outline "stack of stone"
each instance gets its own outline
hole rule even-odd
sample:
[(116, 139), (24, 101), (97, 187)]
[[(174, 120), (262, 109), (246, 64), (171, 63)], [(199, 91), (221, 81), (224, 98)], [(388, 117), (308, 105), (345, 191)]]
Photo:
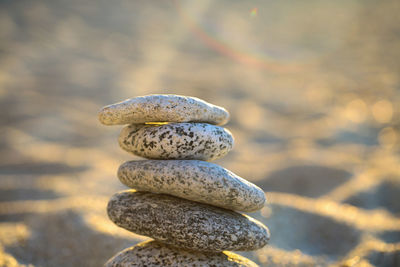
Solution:
[(224, 125), (228, 120), (229, 114), (225, 109), (208, 103), (197, 98), (174, 95), (150, 95), (131, 99), (104, 107), (99, 114), (100, 122), (106, 125), (129, 124), (122, 131), (119, 138), (121, 148), (135, 155), (148, 159), (123, 163), (118, 170), (118, 177), (123, 184), (134, 189), (117, 193), (110, 199), (107, 210), (109, 217), (115, 224), (137, 234), (147, 236), (154, 239), (127, 249), (119, 253), (107, 262), (105, 266), (256, 266), (256, 264), (243, 257), (224, 250), (254, 250), (265, 246), (269, 239), (269, 231), (262, 223), (235, 211), (252, 212), (261, 209), (265, 202), (265, 194), (260, 188), (218, 165), (208, 162), (225, 156), (233, 147), (233, 137), (229, 131), (217, 125)]

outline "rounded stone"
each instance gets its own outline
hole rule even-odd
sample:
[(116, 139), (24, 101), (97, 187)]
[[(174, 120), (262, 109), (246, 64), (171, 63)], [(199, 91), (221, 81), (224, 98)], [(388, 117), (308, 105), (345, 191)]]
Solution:
[(146, 124), (136, 125), (130, 125), (123, 128), (119, 137), (119, 144), (121, 148), (138, 156), (151, 159), (183, 159), (214, 160), (223, 157), (232, 149), (234, 140), (232, 134), (227, 130), (221, 127), (205, 123), (171, 123), (167, 124), (148, 125)]
[(226, 267), (256, 267), (258, 265), (246, 258), (237, 254), (230, 252), (206, 252), (192, 251), (173, 247), (153, 240), (151, 241), (146, 241), (124, 250), (113, 257), (105, 264), (105, 267), (114, 267), (157, 266), (177, 266), (175, 267), (183, 266)]
[(107, 210), (109, 218), (117, 225), (137, 234), (150, 237), (158, 241), (178, 247), (194, 250), (205, 251), (242, 250), (246, 251), (258, 249), (266, 245), (269, 239), (269, 229), (261, 223), (249, 217), (230, 210), (220, 208), (167, 195), (128, 190), (116, 194), (112, 197), (108, 204)]
[(126, 162), (119, 167), (118, 176), (121, 182), (127, 186), (142, 191), (146, 191), (156, 193), (163, 193), (194, 201), (200, 202), (228, 209), (248, 212), (252, 212), (260, 209), (264, 206), (265, 200), (265, 195), (262, 189), (218, 165), (208, 162), (196, 160), (144, 160), (140, 161), (132, 161)]
[(226, 124), (229, 118), (229, 114), (227, 110), (221, 107), (209, 103), (195, 97), (191, 97), (176, 95), (148, 95), (130, 99), (117, 103), (103, 107), (99, 113), (99, 119), (102, 124), (109, 125), (134, 124), (140, 124), (148, 122), (204, 122), (212, 124), (221, 125)]

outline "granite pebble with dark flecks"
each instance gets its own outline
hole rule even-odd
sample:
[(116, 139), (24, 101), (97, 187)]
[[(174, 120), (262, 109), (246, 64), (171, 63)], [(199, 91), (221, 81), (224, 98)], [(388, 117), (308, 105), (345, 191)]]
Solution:
[(250, 212), (258, 210), (264, 206), (265, 200), (265, 195), (262, 189), (240, 177), (228, 170), (216, 164), (208, 162), (196, 160), (142, 160), (140, 161), (132, 161), (126, 162), (119, 167), (118, 176), (121, 182), (129, 187), (142, 191), (167, 194), (228, 209)]
[(247, 216), (228, 210), (163, 194), (157, 194), (146, 192), (136, 192), (133, 190), (128, 190), (116, 194), (111, 198), (108, 204), (107, 210), (109, 218), (117, 225), (137, 234), (151, 237), (161, 242), (186, 249), (205, 251), (222, 251), (224, 250), (245, 251), (258, 249), (266, 245), (269, 239), (269, 229), (261, 223)]
[(134, 267), (145, 266), (150, 267), (161, 266), (176, 267), (185, 266), (190, 267), (194, 266), (215, 267), (257, 267), (258, 265), (251, 261), (237, 254), (229, 252), (206, 252), (192, 251), (174, 247), (152, 240), (150, 241), (146, 241), (124, 250), (113, 257), (105, 264), (105, 267)]
[(148, 95), (130, 99), (104, 107), (99, 113), (99, 118), (100, 122), (106, 125), (136, 124), (140, 124), (148, 122), (204, 122), (212, 124), (221, 125), (226, 124), (229, 118), (229, 114), (227, 110), (221, 107), (214, 105), (195, 97), (191, 97), (176, 95)]
[(119, 145), (125, 150), (139, 156), (151, 159), (194, 159), (210, 161), (223, 157), (232, 149), (234, 141), (231, 133), (227, 130), (221, 127), (205, 123), (168, 123), (170, 124), (150, 125), (130, 125), (123, 128), (119, 137)]

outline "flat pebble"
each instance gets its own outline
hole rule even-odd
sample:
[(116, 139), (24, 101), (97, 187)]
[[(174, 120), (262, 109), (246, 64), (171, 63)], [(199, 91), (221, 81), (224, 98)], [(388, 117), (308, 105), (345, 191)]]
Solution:
[(168, 123), (170, 124), (150, 125), (130, 125), (123, 128), (119, 137), (119, 143), (121, 148), (138, 156), (153, 159), (183, 159), (214, 160), (224, 156), (233, 148), (233, 136), (229, 131), (221, 127), (205, 123)]
[(99, 113), (99, 118), (100, 122), (106, 125), (139, 124), (150, 122), (204, 122), (212, 124), (221, 125), (225, 124), (229, 118), (229, 114), (226, 109), (206, 102), (198, 98), (176, 95), (148, 95), (130, 99), (104, 107)]
[(228, 170), (218, 165), (208, 162), (197, 160), (143, 160), (139, 161), (129, 161), (121, 165), (118, 171), (118, 176), (121, 182), (131, 188), (143, 191), (168, 194), (190, 200), (217, 206), (228, 209), (250, 212), (258, 210), (264, 206), (265, 200), (265, 196), (263, 190)]
[(246, 251), (258, 249), (266, 245), (269, 239), (269, 229), (261, 223), (247, 216), (228, 210), (163, 194), (157, 194), (145, 192), (136, 192), (133, 190), (128, 190), (116, 194), (111, 198), (108, 204), (107, 210), (109, 218), (117, 225), (137, 234), (147, 236), (167, 244), (187, 249), (203, 251), (244, 250)]
[(156, 266), (164, 266), (177, 267), (184, 266), (225, 267), (256, 267), (258, 265), (246, 258), (231, 252), (206, 252), (192, 251), (173, 247), (153, 240), (140, 243), (122, 251), (109, 260), (105, 265), (105, 267), (113, 267)]

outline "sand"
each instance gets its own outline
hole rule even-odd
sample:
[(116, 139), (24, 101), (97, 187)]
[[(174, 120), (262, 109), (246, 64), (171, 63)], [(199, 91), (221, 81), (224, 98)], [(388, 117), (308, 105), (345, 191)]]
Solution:
[(140, 95), (160, 93), (171, 93), (194, 96), (226, 108), (232, 115), (227, 126), (235, 137), (235, 147), (226, 157), (215, 162), (261, 187), (266, 193), (268, 204), (259, 212), (250, 214), (271, 229), (270, 245), (258, 251), (241, 254), (262, 266), (394, 266), (399, 263), (400, 235), (399, 105), (400, 67), (399, 4), (394, 0), (364, 3), (360, 1), (291, 3), (281, 2), (183, 1), (155, 3), (151, 1), (49, 1), (7, 1), (1, 3), (0, 22), (0, 266), (100, 266), (117, 252), (147, 239), (119, 228), (107, 219), (106, 206), (111, 194), (125, 188), (115, 176), (119, 165), (128, 160), (139, 159), (119, 149), (117, 140), (121, 127), (104, 127), (97, 121), (97, 113), (102, 106)]

